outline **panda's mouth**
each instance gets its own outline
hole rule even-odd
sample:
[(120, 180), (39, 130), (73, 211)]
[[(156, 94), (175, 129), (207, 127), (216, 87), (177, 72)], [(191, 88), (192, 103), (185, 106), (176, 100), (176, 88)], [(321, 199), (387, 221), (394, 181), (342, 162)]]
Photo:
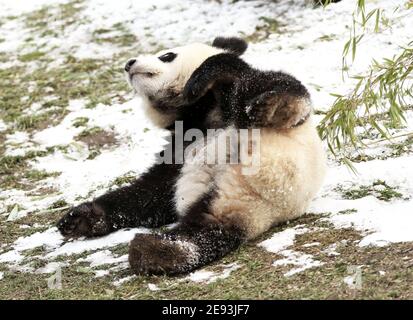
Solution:
[(131, 78), (137, 75), (147, 77), (152, 77), (156, 75), (156, 73), (155, 72), (143, 71), (136, 71), (129, 73), (129, 74)]
[(138, 72), (135, 74), (139, 74), (145, 76), (151, 77), (155, 75), (155, 73), (151, 72)]

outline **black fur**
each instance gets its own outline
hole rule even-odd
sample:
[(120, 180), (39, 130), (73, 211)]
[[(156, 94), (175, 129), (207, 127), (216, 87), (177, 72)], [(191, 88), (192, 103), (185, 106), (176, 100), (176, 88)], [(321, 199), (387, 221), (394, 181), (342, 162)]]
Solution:
[[(219, 54), (209, 58), (193, 73), (182, 92), (165, 93), (162, 99), (152, 97), (154, 107), (174, 115), (177, 120), (183, 120), (184, 130), (195, 128), (202, 130), (218, 126), (225, 127), (232, 125), (239, 128), (268, 127), (284, 129), (286, 124), (299, 125), (306, 117), (297, 100), (310, 98), (306, 88), (295, 78), (282, 72), (260, 71), (251, 67), (238, 57), (248, 48), (244, 40), (234, 38), (215, 38), (213, 45), (231, 52)], [(244, 227), (238, 223), (218, 221), (210, 210), (211, 203), (216, 195), (211, 191), (204, 195), (188, 209), (175, 228), (161, 235), (137, 235), (131, 244), (129, 260), (133, 271), (140, 274), (157, 273), (173, 274), (186, 272), (220, 258), (237, 247), (245, 240)], [(123, 187), (71, 209), (58, 223), (59, 230), (66, 236), (72, 237), (85, 236), (100, 236), (121, 228), (142, 226), (157, 227), (174, 222), (179, 218), (174, 203), (175, 185), (183, 165), (158, 163), (129, 186)], [(218, 111), (218, 118), (211, 122), (208, 116), (213, 110)], [(182, 246), (182, 241), (194, 247), (195, 252), (190, 252)], [(176, 157), (172, 138), (166, 149), (172, 149), (172, 158)], [(293, 124), (292, 119), (300, 119)], [(172, 126), (168, 128), (174, 134)]]
[(264, 127), (283, 128), (284, 124), (289, 123), (292, 117), (296, 118), (298, 114), (302, 112), (301, 118), (308, 116), (308, 111), (302, 110), (297, 101), (301, 99), (309, 99), (309, 94), (305, 87), (295, 78), (283, 72), (263, 71), (252, 68), (244, 61), (233, 54), (223, 53), (208, 58), (192, 75), (185, 86), (183, 95), (189, 105), (202, 97), (210, 90), (214, 93), (223, 114), (223, 119), (226, 124), (234, 124), (239, 128), (256, 127), (260, 128)]
[[(182, 224), (179, 229), (158, 235), (137, 234), (130, 245), (129, 252), (129, 262), (132, 269), (136, 274), (161, 274), (174, 275), (189, 272), (221, 258), (237, 248), (244, 241), (243, 234), (238, 227), (231, 227), (221, 224), (213, 224), (199, 225), (199, 229), (195, 229)], [(182, 243), (185, 243), (191, 247), (182, 246)]]
[(242, 55), (246, 50), (248, 46), (248, 45), (243, 39), (232, 37), (218, 37), (213, 40), (212, 46), (230, 51), (232, 53), (238, 55)]
[[(59, 221), (58, 226), (63, 235), (70, 237), (89, 236), (100, 236), (121, 228), (141, 226), (148, 227), (158, 227), (176, 221), (177, 215), (173, 202), (174, 190), (174, 185), (180, 171), (181, 165), (175, 164), (158, 164), (153, 167), (146, 173), (130, 185), (118, 189), (107, 193), (95, 199), (94, 201), (85, 203), (75, 207)], [(101, 226), (99, 229), (93, 228), (98, 220)]]
[[(171, 275), (185, 273), (214, 261), (218, 260), (241, 245), (245, 240), (245, 235), (240, 225), (219, 222), (209, 211), (211, 200), (216, 196), (212, 190), (199, 199), (188, 211), (177, 226), (171, 230), (161, 235), (150, 235), (152, 236), (138, 234), (132, 242), (130, 246), (129, 262), (134, 272), (138, 274), (166, 274)], [(194, 250), (182, 249), (182, 241), (190, 245)]]

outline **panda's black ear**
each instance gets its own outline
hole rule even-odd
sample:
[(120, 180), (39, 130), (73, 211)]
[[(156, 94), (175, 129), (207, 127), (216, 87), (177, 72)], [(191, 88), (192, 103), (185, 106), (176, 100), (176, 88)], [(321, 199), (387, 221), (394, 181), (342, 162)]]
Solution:
[(244, 40), (240, 38), (234, 37), (216, 37), (213, 42), (212, 46), (223, 49), (229, 51), (234, 54), (238, 55), (242, 55), (246, 50), (248, 46), (247, 42)]

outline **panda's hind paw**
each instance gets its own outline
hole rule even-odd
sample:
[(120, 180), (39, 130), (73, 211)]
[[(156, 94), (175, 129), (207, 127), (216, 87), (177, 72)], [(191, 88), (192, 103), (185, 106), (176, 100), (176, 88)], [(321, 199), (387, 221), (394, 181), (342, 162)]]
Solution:
[(129, 249), (129, 262), (132, 270), (135, 274), (142, 275), (175, 275), (188, 272), (195, 268), (198, 263), (198, 254), (196, 251), (196, 246), (186, 241), (175, 239), (170, 239), (164, 235), (148, 234), (137, 234), (134, 239), (130, 244)]

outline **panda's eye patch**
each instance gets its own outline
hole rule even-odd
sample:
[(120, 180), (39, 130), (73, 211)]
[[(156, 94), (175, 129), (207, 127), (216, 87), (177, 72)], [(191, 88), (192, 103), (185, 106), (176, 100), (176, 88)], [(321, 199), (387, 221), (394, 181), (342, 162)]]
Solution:
[(158, 59), (162, 61), (163, 62), (172, 62), (176, 57), (178, 55), (172, 52), (167, 52), (169, 53), (163, 54), (163, 55), (158, 57)]

